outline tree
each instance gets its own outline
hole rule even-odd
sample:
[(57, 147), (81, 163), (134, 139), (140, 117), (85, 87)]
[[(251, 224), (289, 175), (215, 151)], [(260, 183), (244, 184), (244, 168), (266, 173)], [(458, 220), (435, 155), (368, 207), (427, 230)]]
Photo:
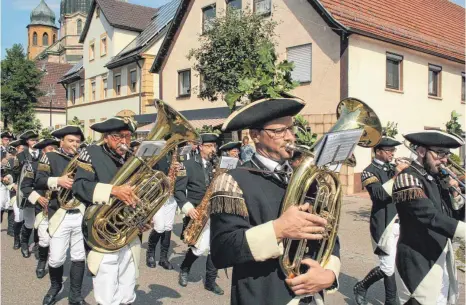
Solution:
[(1, 63), (1, 89), (2, 111), (2, 118), (6, 128), (11, 124), (13, 131), (18, 134), (29, 129), (36, 130), (40, 130), (40, 121), (35, 116), (33, 105), (37, 102), (37, 98), (44, 94), (38, 89), (43, 73), (36, 66), (33, 61), (28, 60), (25, 55), (23, 47), (19, 44), (15, 44), (12, 48), (6, 50), (6, 57)]
[(40, 138), (43, 139), (49, 139), (53, 138), (52, 134), (51, 133), (51, 129), (49, 128), (43, 128), (40, 132)]
[(200, 36), (200, 47), (189, 51), (188, 58), (196, 60), (193, 69), (201, 75), (202, 85), (198, 89), (200, 98), (214, 101), (223, 98), (233, 112), (238, 103), (245, 104), (258, 98), (266, 96), (273, 97), (278, 97), (280, 92), (285, 92), (294, 88), (298, 84), (291, 80), (290, 73), (293, 67), (292, 63), (284, 61), (277, 63), (277, 57), (274, 43), (276, 22), (268, 18), (264, 18), (247, 10), (240, 12), (233, 10), (227, 10), (225, 14), (221, 14), (213, 20), (208, 30)]
[(312, 133), (311, 129), (307, 120), (305, 120), (303, 116), (298, 114), (294, 118), (294, 125), (296, 129), (297, 129), (295, 134), (296, 136), (296, 143), (300, 145), (303, 145), (311, 147), (315, 143), (317, 139), (317, 135), (316, 133)]
[(459, 121), (459, 118), (461, 115), (455, 111), (452, 111), (450, 120), (445, 124), (447, 132), (458, 135), (458, 136), (462, 137), (462, 136), (464, 132), (462, 129), (462, 127)]
[(218, 135), (222, 134), (220, 133), (222, 132), (218, 129), (214, 129), (213, 126), (209, 125), (203, 125), (202, 128), (196, 128), (196, 132), (200, 133), (198, 134), (207, 133), (214, 133)]
[(84, 123), (80, 121), (78, 117), (76, 116), (74, 116), (72, 120), (68, 120), (68, 125), (73, 125), (78, 126), (82, 129), (84, 129)]
[(382, 133), (385, 137), (386, 136), (394, 138), (398, 133), (397, 125), (399, 124), (394, 122), (388, 121), (387, 126), (382, 128)]

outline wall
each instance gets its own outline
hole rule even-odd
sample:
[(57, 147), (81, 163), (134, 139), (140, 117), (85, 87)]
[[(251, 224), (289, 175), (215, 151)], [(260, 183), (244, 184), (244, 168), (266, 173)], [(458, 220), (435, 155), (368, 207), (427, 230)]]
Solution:
[[(41, 110), (37, 109), (35, 110), (36, 118), (41, 122), (42, 128), (46, 128), (46, 127), (50, 126), (50, 114), (49, 110)], [(64, 111), (54, 111), (53, 109), (52, 114), (52, 124), (54, 128), (58, 125), (66, 125), (66, 112)]]
[[(39, 25), (28, 25), (28, 47), (27, 54), (29, 59), (33, 59), (44, 50), (53, 44), (53, 35), (56, 35), (56, 40), (60, 39), (58, 38), (58, 30), (52, 27)], [(42, 43), (42, 38), (44, 33), (48, 33), (48, 45), (44, 46)], [(35, 31), (37, 34), (37, 45), (33, 46), (33, 34)]]

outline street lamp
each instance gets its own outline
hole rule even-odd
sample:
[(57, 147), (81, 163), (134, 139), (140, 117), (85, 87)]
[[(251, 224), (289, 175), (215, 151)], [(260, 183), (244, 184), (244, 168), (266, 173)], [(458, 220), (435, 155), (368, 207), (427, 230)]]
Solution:
[(47, 92), (46, 96), (49, 96), (50, 98), (50, 127), (52, 127), (52, 104), (53, 96), (55, 96), (55, 86), (54, 84), (50, 84), (48, 89)]

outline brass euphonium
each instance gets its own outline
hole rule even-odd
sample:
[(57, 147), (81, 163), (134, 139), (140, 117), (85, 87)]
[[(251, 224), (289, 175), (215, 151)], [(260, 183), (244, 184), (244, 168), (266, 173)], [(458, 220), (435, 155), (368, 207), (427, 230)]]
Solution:
[(157, 112), (157, 122), (145, 140), (152, 141), (165, 141), (165, 145), (157, 155), (146, 157), (131, 156), (120, 169), (109, 184), (116, 185), (129, 185), (134, 187), (133, 191), (139, 200), (135, 208), (127, 205), (122, 201), (116, 198), (111, 198), (108, 205), (93, 205), (87, 209), (84, 218), (86, 241), (88, 245), (96, 251), (105, 253), (117, 251), (131, 242), (139, 233), (139, 228), (150, 222), (153, 216), (163, 205), (169, 197), (169, 180), (164, 173), (153, 169), (156, 163), (175, 147), (185, 141), (200, 141), (199, 135), (187, 120), (178, 112), (160, 100), (156, 100)]
[[(60, 208), (67, 210), (75, 209), (82, 203), (73, 197), (71, 189), (60, 188), (57, 195), (57, 198)], [(75, 175), (77, 170), (78, 154), (75, 150), (75, 155), (70, 161), (64, 170), (62, 175), (66, 175), (74, 180)]]
[[(301, 162), (294, 170), (284, 197), (281, 211), (281, 215), (290, 207), (296, 205), (303, 205), (307, 200), (311, 205), (311, 212), (327, 220), (326, 232), (324, 234), (324, 238), (320, 241), (297, 240), (287, 239), (283, 240), (284, 253), (280, 258), (281, 269), (288, 278), (292, 278), (305, 272), (305, 268), (302, 268), (301, 263), (304, 257), (310, 257), (317, 261), (323, 266), (327, 263), (332, 253), (337, 237), (342, 199), (341, 186), (338, 175), (325, 166), (316, 167), (313, 150), (320, 143), (320, 139), (309, 149), (296, 145), (288, 144), (287, 149), (291, 151), (298, 151), (302, 154)], [(346, 98), (339, 103), (337, 109), (338, 120), (329, 132), (358, 129), (363, 129), (363, 133), (358, 144), (363, 147), (372, 147), (378, 144), (382, 135), (382, 127), (378, 118), (373, 110), (360, 100), (353, 98)], [(305, 198), (311, 196), (311, 201)]]

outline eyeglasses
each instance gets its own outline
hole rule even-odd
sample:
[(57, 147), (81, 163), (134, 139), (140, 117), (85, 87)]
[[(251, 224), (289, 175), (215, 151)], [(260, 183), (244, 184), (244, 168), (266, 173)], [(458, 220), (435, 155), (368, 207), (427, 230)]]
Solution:
[(433, 152), (437, 155), (436, 158), (441, 159), (445, 158), (451, 155), (451, 152), (447, 151), (438, 151), (430, 149), (427, 149), (432, 152)]
[(297, 131), (297, 130), (296, 126), (293, 125), (291, 126), (280, 128), (275, 129), (259, 128), (259, 130), (263, 130), (267, 132), (267, 131), (272, 133), (272, 135), (271, 136), (268, 132), (269, 136), (270, 136), (274, 138), (283, 138), (286, 134), (287, 131), (291, 132), (294, 136)]
[(382, 149), (383, 151), (391, 153), (394, 153), (398, 150), (395, 148), (391, 148), (393, 149)]
[(114, 139), (120, 140), (124, 139), (130, 141), (131, 139), (131, 134), (121, 134), (115, 133), (110, 135), (116, 138)]

